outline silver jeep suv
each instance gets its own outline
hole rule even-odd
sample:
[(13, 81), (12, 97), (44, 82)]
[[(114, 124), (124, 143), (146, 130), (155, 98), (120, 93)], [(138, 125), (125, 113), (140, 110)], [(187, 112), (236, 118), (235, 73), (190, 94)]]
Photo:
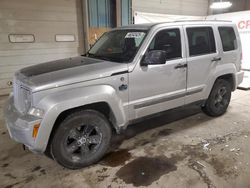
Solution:
[(190, 21), (185, 22), (178, 22), (138, 25), (133, 25), (114, 29), (104, 34), (88, 52), (83, 56), (50, 62), (25, 68), (15, 73), (13, 91), (8, 100), (4, 111), (8, 130), (11, 137), (18, 142), (22, 143), (32, 151), (36, 153), (49, 153), (60, 164), (71, 169), (81, 168), (99, 161), (108, 150), (112, 134), (112, 129), (119, 133), (127, 127), (134, 120), (191, 103), (198, 102), (205, 113), (215, 117), (225, 113), (230, 102), (231, 94), (243, 80), (243, 72), (241, 72), (241, 47), (240, 38), (236, 26), (230, 22), (210, 21)]

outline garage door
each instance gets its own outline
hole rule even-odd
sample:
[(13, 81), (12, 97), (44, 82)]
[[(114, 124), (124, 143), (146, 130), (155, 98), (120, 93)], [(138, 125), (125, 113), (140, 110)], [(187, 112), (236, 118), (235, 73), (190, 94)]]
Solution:
[(0, 3), (0, 60), (0, 95), (4, 95), (10, 93), (11, 87), (8, 83), (12, 80), (14, 72), (19, 69), (27, 66), (44, 62), (78, 55), (79, 51), (83, 51), (81, 46), (79, 45), (77, 12), (77, 0), (70, 1), (66, 0), (21, 0), (1, 0)]

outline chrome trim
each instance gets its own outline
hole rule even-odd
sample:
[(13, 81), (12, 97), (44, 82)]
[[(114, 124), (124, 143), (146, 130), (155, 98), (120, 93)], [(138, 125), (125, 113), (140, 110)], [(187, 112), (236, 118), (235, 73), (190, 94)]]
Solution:
[(197, 89), (196, 89), (192, 91), (188, 91), (186, 95), (190, 95), (204, 91), (203, 90), (203, 88), (199, 88)]
[(183, 97), (187, 94), (183, 93), (185, 94), (178, 94), (173, 96), (169, 96), (158, 99), (153, 99), (152, 101), (146, 102), (136, 105), (134, 105), (134, 109), (137, 109), (153, 105), (160, 103), (165, 102), (179, 98)]

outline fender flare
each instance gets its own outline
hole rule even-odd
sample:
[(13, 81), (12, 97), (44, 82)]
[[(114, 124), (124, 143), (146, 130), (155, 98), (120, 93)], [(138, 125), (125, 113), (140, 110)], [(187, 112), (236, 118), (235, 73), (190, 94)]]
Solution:
[(91, 104), (100, 102), (104, 102), (108, 104), (114, 115), (115, 119), (115, 124), (113, 125), (116, 130), (119, 130), (122, 126), (126, 125), (127, 121), (125, 112), (122, 101), (117, 94), (115, 89), (109, 85), (97, 85), (93, 86), (87, 86), (87, 87), (71, 89), (63, 91), (57, 92), (42, 99), (38, 104), (39, 108), (43, 109), (45, 110), (45, 114), (41, 123), (38, 136), (35, 142), (40, 151), (44, 152), (46, 149), (54, 125), (56, 121), (58, 116), (64, 111)]
[(205, 99), (207, 99), (208, 98), (213, 87), (216, 80), (220, 77), (226, 75), (232, 75), (233, 81), (233, 91), (237, 88), (236, 84), (237, 82), (235, 74), (236, 74), (237, 70), (234, 64), (222, 64), (217, 66), (215, 71), (213, 75), (209, 76), (212, 79), (209, 79), (207, 83), (207, 87), (204, 90), (205, 95), (206, 93)]

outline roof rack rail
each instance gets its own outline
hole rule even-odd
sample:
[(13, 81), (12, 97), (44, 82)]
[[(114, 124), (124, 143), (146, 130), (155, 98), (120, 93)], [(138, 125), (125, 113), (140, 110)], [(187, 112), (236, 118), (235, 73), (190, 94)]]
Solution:
[(202, 21), (207, 22), (231, 22), (233, 21), (225, 20), (177, 20), (172, 22), (204, 22)]

